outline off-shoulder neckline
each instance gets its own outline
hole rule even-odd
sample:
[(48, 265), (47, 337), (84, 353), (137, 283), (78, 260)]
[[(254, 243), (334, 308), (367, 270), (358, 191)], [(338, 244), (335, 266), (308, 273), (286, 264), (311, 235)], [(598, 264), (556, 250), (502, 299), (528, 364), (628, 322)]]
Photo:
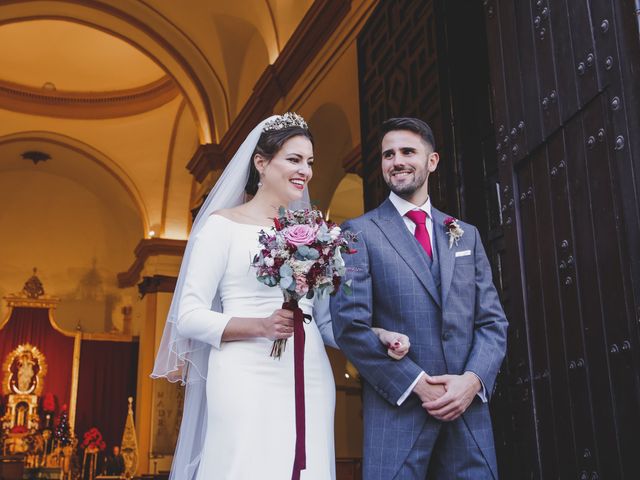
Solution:
[(274, 225), (268, 225), (254, 224), (239, 222), (235, 220), (233, 220), (225, 216), (215, 213), (214, 213), (210, 215), (221, 218), (222, 218), (234, 224), (246, 226), (248, 226), (266, 228), (272, 227)]

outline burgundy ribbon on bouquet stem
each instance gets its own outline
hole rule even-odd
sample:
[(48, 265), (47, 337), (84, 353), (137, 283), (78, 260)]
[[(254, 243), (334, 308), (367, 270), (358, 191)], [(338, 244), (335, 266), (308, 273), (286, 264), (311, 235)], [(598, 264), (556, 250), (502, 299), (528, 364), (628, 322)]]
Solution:
[(294, 363), (295, 397), (296, 437), (295, 454), (292, 475), (292, 480), (299, 480), (301, 473), (306, 467), (306, 437), (305, 410), (304, 367), (304, 350), (305, 344), (304, 315), (296, 300), (291, 300), (283, 303), (283, 309), (293, 311), (294, 315)]

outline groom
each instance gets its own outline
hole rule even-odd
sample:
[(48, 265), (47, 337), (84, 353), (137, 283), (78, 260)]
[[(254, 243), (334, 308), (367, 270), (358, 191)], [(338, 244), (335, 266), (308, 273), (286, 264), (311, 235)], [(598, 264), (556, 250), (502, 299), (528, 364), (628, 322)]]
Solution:
[[(343, 227), (358, 234), (357, 253), (345, 257), (347, 268), (346, 280), (352, 280), (351, 292), (340, 291), (330, 302), (336, 342), (363, 376), (364, 426), (364, 480), (487, 479), (498, 479), (491, 421), (487, 402), (493, 391), (495, 379), (505, 354), (507, 322), (492, 281), (490, 267), (476, 228), (448, 216), (432, 207), (428, 193), (428, 176), (437, 169), (439, 159), (430, 127), (422, 120), (411, 118), (393, 118), (383, 123), (381, 172), (392, 193), (379, 207), (356, 219), (348, 221)], [(410, 354), (398, 361), (389, 358), (371, 327), (381, 327), (407, 334), (411, 343)]]

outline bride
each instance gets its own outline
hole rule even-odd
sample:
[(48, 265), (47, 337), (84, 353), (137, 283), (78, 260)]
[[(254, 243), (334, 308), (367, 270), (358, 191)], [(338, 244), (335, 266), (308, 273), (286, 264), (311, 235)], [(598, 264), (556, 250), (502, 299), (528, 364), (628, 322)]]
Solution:
[[(307, 185), (313, 174), (313, 139), (303, 118), (295, 114), (288, 113), (264, 120), (250, 133), (221, 176), (195, 220), (187, 246), (152, 377), (180, 381), (187, 385), (182, 423), (171, 472), (171, 479), (184, 480), (230, 479), (234, 480), (265, 479), (282, 480), (292, 478), (296, 442), (293, 350), (293, 312), (281, 309), (283, 298), (279, 288), (270, 288), (257, 281), (251, 260), (259, 248), (258, 233), (271, 227), (280, 205), (296, 208), (309, 208)], [(300, 478), (307, 480), (335, 479), (334, 432), (335, 385), (324, 344), (337, 348), (333, 338), (328, 302), (302, 299), (299, 307), (315, 320), (305, 326), (306, 467)], [(409, 349), (408, 337), (380, 329), (377, 334), (394, 358), (402, 358)], [(290, 344), (278, 361), (269, 356), (273, 340), (287, 338)]]

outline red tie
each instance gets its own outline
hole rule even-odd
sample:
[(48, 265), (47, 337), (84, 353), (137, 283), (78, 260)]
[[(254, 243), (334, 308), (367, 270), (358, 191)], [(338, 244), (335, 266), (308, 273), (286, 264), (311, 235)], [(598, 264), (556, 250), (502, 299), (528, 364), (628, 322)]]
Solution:
[(415, 233), (414, 232), (415, 237), (426, 252), (430, 259), (433, 259), (432, 248), (430, 239), (426, 224), (427, 213), (422, 210), (411, 210), (405, 214), (416, 226)]

